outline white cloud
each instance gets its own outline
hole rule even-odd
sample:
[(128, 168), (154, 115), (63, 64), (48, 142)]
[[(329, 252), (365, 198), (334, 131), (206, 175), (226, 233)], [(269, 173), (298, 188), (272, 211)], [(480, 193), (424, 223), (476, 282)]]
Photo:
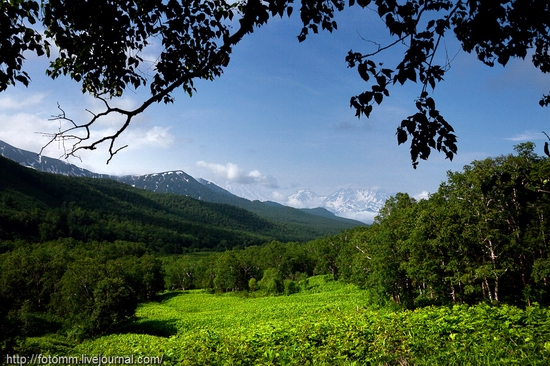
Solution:
[(13, 109), (15, 110), (26, 109), (37, 104), (41, 103), (46, 94), (38, 93), (30, 96), (26, 98), (22, 99), (7, 96), (0, 98), (0, 108), (5, 110), (6, 109)]
[(170, 127), (152, 126), (154, 127), (148, 129), (138, 128), (126, 131), (123, 137), (122, 143), (128, 144), (130, 148), (157, 147), (167, 148), (174, 144), (175, 138), (170, 132)]
[[(39, 152), (50, 140), (49, 134), (58, 132), (60, 128), (65, 128), (70, 126), (65, 122), (61, 121), (52, 121), (46, 116), (39, 114), (22, 113), (10, 114), (0, 114), (0, 140), (4, 141), (16, 147), (35, 152)], [(119, 138), (115, 145), (117, 147), (128, 145), (128, 149), (152, 148), (156, 147), (165, 148), (172, 146), (175, 140), (174, 136), (170, 132), (170, 127), (151, 126), (153, 127), (142, 126), (136, 127), (133, 123)], [(114, 134), (120, 125), (117, 126), (91, 130), (91, 138), (89, 142), (93, 141), (104, 136)], [(63, 155), (64, 149), (60, 144), (54, 142), (43, 151), (44, 155), (58, 158)], [(105, 143), (98, 146), (98, 150), (108, 151), (109, 140)], [(66, 141), (65, 148), (69, 149), (76, 140), (71, 141)], [(84, 136), (85, 131), (82, 130), (74, 134)], [(6, 98), (3, 103), (7, 103)]]
[(506, 140), (519, 142), (524, 141), (528, 141), (545, 139), (546, 138), (544, 134), (542, 132), (538, 131), (534, 131), (530, 130), (531, 131), (525, 131), (514, 136), (507, 138), (506, 139)]
[(429, 192), (424, 190), (424, 191), (421, 192), (415, 195), (413, 195), (413, 198), (417, 200), (428, 199), (430, 195), (430, 193)]
[[(115, 149), (127, 145), (128, 147), (124, 150), (136, 150), (144, 148), (153, 148), (157, 147), (162, 148), (167, 148), (173, 145), (175, 138), (169, 131), (170, 127), (165, 127), (155, 126), (146, 128), (144, 127), (137, 127), (130, 126), (130, 128), (122, 133), (115, 142)], [(105, 128), (103, 129), (95, 129), (91, 130), (91, 138), (88, 140), (83, 142), (82, 145), (88, 144), (100, 139), (100, 138), (113, 135), (117, 132), (116, 128)], [(97, 150), (103, 150), (107, 151), (109, 148), (110, 140), (109, 140), (97, 146)], [(80, 131), (80, 135), (85, 131)]]
[(23, 113), (19, 113), (12, 115), (0, 114), (0, 139), (13, 146), (31, 151), (39, 151), (48, 141), (48, 139), (37, 133), (35, 133), (47, 129), (47, 119), (37, 114)]
[(197, 161), (197, 166), (206, 168), (218, 175), (234, 183), (245, 184), (257, 184), (271, 188), (278, 188), (277, 180), (272, 176), (263, 174), (257, 170), (253, 170), (248, 172), (244, 171), (235, 164), (230, 162), (224, 165), (215, 163), (210, 163), (203, 161)]

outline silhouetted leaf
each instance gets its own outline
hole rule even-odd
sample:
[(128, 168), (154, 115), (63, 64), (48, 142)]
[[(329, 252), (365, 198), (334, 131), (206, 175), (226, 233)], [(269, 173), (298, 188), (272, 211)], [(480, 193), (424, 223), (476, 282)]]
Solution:
[(364, 81), (369, 81), (370, 77), (368, 73), (366, 64), (364, 63), (362, 63), (358, 65), (357, 70), (359, 74)]
[(411, 80), (411, 81), (415, 82), (417, 81), (417, 77), (416, 70), (413, 68), (408, 68), (406, 71), (406, 75), (407, 79)]
[(430, 97), (426, 99), (426, 103), (427, 107), (431, 110), (435, 110), (435, 103), (433, 99), (433, 98)]
[(407, 141), (407, 134), (404, 129), (399, 128), (398, 127), (396, 135), (397, 134), (398, 145), (399, 145)]
[(391, 78), (391, 76), (393, 72), (393, 70), (385, 68), (379, 71), (387, 77), (387, 78)]

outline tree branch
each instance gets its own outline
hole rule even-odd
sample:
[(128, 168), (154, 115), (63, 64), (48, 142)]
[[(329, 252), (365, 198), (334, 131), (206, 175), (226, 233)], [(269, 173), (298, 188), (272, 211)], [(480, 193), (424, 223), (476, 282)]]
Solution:
[[(63, 145), (65, 159), (72, 156), (79, 158), (76, 154), (79, 150), (95, 150), (98, 145), (109, 141), (109, 155), (107, 165), (117, 153), (129, 145), (116, 148), (115, 143), (118, 138), (130, 125), (134, 117), (143, 112), (154, 103), (158, 103), (182, 85), (194, 79), (207, 76), (218, 66), (227, 66), (232, 46), (236, 45), (247, 33), (252, 33), (255, 25), (254, 11), (248, 11), (258, 5), (262, 6), (258, 0), (248, 0), (242, 17), (239, 21), (239, 29), (230, 36), (224, 36), (222, 46), (208, 59), (194, 71), (186, 73), (167, 86), (160, 92), (153, 95), (136, 108), (132, 110), (128, 110), (110, 106), (108, 100), (100, 95), (94, 96), (105, 104), (105, 110), (96, 114), (87, 110), (93, 117), (88, 122), (79, 124), (67, 117), (65, 112), (58, 103), (58, 109), (62, 112), (50, 120), (68, 121), (71, 126), (65, 129), (60, 128), (57, 133), (41, 133), (42, 135), (49, 136), (50, 140), (43, 146), (39, 154), (40, 156), (45, 148), (57, 141)], [(84, 143), (91, 139), (91, 127), (100, 119), (114, 113), (125, 116), (124, 124), (114, 133), (98, 139), (90, 143)], [(64, 143), (71, 140), (77, 140), (68, 151)], [(74, 131), (84, 131), (83, 136), (78, 136)]]

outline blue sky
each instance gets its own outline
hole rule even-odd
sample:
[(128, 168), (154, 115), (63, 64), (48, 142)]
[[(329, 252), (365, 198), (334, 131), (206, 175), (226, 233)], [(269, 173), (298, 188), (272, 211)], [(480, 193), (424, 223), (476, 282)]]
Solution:
[[(550, 90), (550, 79), (536, 70), (529, 61), (511, 60), (507, 68), (483, 66), (474, 55), (463, 53), (454, 39), (447, 39), (442, 54), (454, 58), (450, 70), (433, 94), (440, 111), (453, 126), (458, 137), (459, 151), (453, 162), (434, 152), (428, 161), (421, 161), (416, 170), (412, 169), (407, 145), (396, 146), (395, 129), (403, 118), (415, 112), (414, 101), (422, 89), (418, 84), (395, 85), (390, 90), (391, 96), (375, 109), (370, 119), (357, 119), (349, 106), (349, 98), (369, 88), (355, 71), (346, 67), (345, 57), (350, 48), (357, 52), (372, 50), (374, 46), (364, 40), (386, 41), (382, 23), (368, 10), (355, 8), (338, 15), (338, 32), (312, 35), (302, 44), (296, 40), (300, 28), (299, 17), (276, 19), (247, 37), (235, 47), (229, 66), (221, 77), (211, 82), (197, 82), (197, 94), (190, 98), (179, 92), (173, 105), (155, 105), (137, 118), (119, 143), (131, 145), (121, 152), (107, 165), (107, 145), (97, 151), (81, 153), (81, 160), (71, 159), (72, 163), (100, 173), (117, 174), (141, 174), (180, 169), (197, 178), (202, 177), (221, 185), (232, 183), (263, 190), (279, 201), (300, 188), (309, 188), (321, 195), (331, 193), (341, 187), (378, 187), (392, 194), (400, 191), (416, 195), (437, 190), (449, 170), (458, 170), (473, 160), (510, 153), (516, 143), (534, 141), (540, 155), (545, 138), (541, 131), (550, 131), (550, 109), (538, 106), (539, 97)], [(57, 113), (58, 102), (71, 118), (81, 121), (90, 115), (85, 110), (101, 111), (101, 104), (80, 92), (79, 85), (67, 79), (49, 80), (43, 73), (46, 60), (30, 57), (26, 64), (33, 80), (28, 89), (20, 85), (0, 94), (0, 139), (21, 148), (37, 152), (48, 140), (37, 132), (56, 132), (60, 123), (48, 119)], [(117, 103), (123, 106), (137, 106), (146, 96), (140, 91), (129, 90)], [(381, 55), (389, 68), (397, 65), (399, 53), (394, 50)], [(99, 133), (112, 130), (119, 122), (111, 119), (97, 126)], [(63, 152), (55, 143), (45, 151), (45, 155), (59, 157)]]

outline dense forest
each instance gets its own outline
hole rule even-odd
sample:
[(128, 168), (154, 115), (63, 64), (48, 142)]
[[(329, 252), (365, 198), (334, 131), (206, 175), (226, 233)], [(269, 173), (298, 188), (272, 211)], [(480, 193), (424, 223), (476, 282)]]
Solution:
[[(427, 199), (417, 201), (406, 194), (398, 194), (388, 200), (372, 226), (356, 228), (304, 242), (275, 240), (259, 235), (252, 241), (248, 235), (239, 246), (223, 251), (167, 254), (166, 247), (151, 245), (136, 233), (147, 235), (147, 227), (131, 228), (113, 226), (104, 216), (79, 218), (82, 209), (69, 202), (52, 212), (46, 211), (47, 196), (42, 203), (26, 201), (8, 188), (2, 191), (2, 213), (17, 208), (22, 216), (2, 216), (2, 242), (0, 258), (0, 331), (3, 349), (18, 349), (21, 337), (58, 332), (76, 340), (116, 330), (134, 316), (138, 303), (154, 300), (164, 290), (206, 289), (213, 293), (242, 292), (246, 297), (297, 293), (311, 275), (326, 275), (335, 280), (352, 283), (368, 290), (370, 304), (378, 306), (393, 306), (406, 309), (435, 305), (507, 304), (526, 308), (536, 303), (545, 306), (550, 305), (550, 260), (548, 256), (550, 203), (550, 160), (534, 153), (534, 143), (517, 145), (514, 154), (472, 162), (460, 172), (449, 172), (447, 180)], [(226, 207), (227, 230), (218, 233), (228, 235), (228, 242), (238, 239), (231, 230), (233, 214), (246, 214)], [(83, 235), (81, 231), (92, 227), (110, 232), (110, 236)], [(268, 225), (253, 214), (246, 225)], [(35, 205), (39, 213), (29, 217), (29, 206), (23, 211), (22, 204)], [(59, 216), (68, 215), (63, 222), (67, 227), (59, 227)], [(146, 213), (128, 210), (128, 217)], [(171, 219), (168, 211), (159, 221)], [(24, 192), (26, 182), (16, 192)], [(200, 219), (207, 223), (209, 218), (201, 215)], [(84, 225), (85, 220), (90, 220), (94, 225)], [(91, 190), (94, 184), (86, 181)], [(102, 191), (96, 186), (98, 196)]]

